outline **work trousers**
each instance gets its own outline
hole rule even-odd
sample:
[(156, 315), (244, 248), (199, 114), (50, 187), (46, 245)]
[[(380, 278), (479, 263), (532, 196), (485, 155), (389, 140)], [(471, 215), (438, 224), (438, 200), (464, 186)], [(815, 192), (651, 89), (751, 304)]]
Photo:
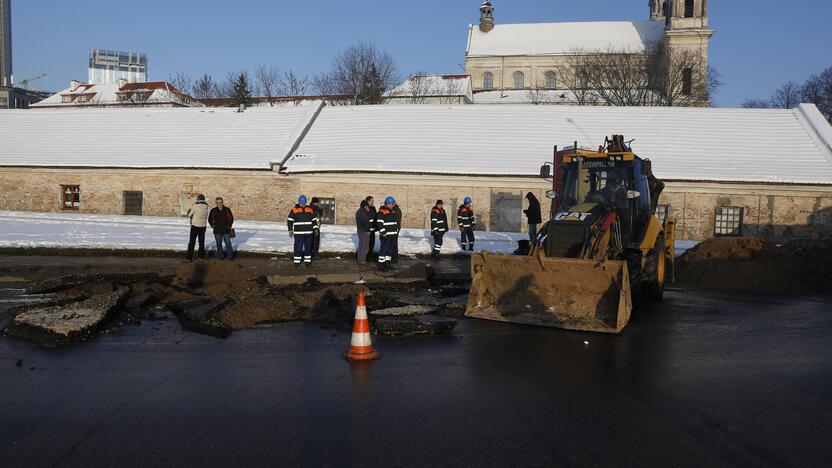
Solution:
[(357, 235), (358, 241), (358, 245), (356, 259), (358, 264), (366, 264), (369, 252), (369, 242), (371, 233), (367, 232), (358, 232)]
[[(217, 247), (217, 259), (224, 259), (232, 260), (234, 257), (234, 253), (232, 244), (230, 234), (214, 234), (215, 239)], [(223, 243), (226, 246), (223, 250)]]
[(381, 236), (381, 244), (379, 254), (379, 258), (378, 262), (380, 266), (392, 262), (398, 237), (397, 235), (390, 235), (386, 236)]
[(192, 261), (195, 247), (198, 239), (199, 250), (198, 248), (198, 254), (199, 258), (205, 258), (205, 241), (206, 227), (202, 227), (190, 226), (190, 237), (187, 252), (187, 259)]
[(294, 238), (294, 264), (300, 264), (304, 262), (308, 264), (312, 262), (314, 237), (313, 233), (307, 233), (301, 234), (295, 233)]
[(475, 240), (474, 231), (472, 228), (466, 228), (461, 231), (461, 236), (460, 243), (463, 250), (472, 251), (474, 250), (474, 244)]
[(537, 233), (537, 224), (529, 224), (529, 237), (531, 242), (534, 243), (536, 239)]
[(432, 255), (435, 257), (439, 257), (443, 244), (444, 232), (434, 231), (433, 233), (434, 245)]

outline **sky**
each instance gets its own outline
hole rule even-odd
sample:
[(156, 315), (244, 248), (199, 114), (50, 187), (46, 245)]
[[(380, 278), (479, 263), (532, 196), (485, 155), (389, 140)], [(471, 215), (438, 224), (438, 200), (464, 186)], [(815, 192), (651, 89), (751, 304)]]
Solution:
[[(57, 92), (67, 87), (70, 79), (86, 81), (88, 48), (139, 51), (148, 54), (150, 78), (161, 80), (181, 71), (193, 77), (206, 73), (223, 80), (228, 71), (253, 70), (259, 63), (311, 76), (326, 71), (333, 55), (358, 41), (373, 42), (395, 57), (402, 76), (415, 71), (438, 73), (463, 72), (468, 24), (478, 22), (480, 0), (305, 0), (143, 0), (139, 2), (106, 0), (12, 0), (14, 74), (17, 80), (44, 73), (48, 75), (30, 86)], [(723, 85), (714, 100), (716, 106), (735, 107), (750, 98), (763, 98), (789, 79), (800, 82), (832, 65), (832, 35), (829, 31), (832, 3), (827, 0), (710, 0), (709, 9), (710, 22), (716, 33), (711, 42), (711, 64), (719, 71)], [(496, 23), (633, 20), (649, 19), (648, 0), (494, 0)]]

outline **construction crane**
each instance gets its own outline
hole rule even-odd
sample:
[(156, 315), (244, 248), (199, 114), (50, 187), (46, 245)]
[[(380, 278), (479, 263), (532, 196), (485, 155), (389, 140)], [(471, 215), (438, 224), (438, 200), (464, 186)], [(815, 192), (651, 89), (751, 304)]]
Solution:
[(20, 88), (24, 89), (28, 89), (28, 85), (30, 82), (38, 80), (43, 78), (47, 76), (48, 75), (44, 73), (44, 74), (29, 77), (22, 79), (19, 83)]

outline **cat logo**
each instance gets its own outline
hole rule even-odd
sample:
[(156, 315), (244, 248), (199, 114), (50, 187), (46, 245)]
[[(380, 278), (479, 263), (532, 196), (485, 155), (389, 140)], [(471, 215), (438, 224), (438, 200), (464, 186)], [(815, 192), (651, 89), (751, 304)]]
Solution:
[(557, 214), (554, 218), (555, 221), (574, 221), (583, 222), (591, 216), (591, 213), (583, 212), (562, 212)]

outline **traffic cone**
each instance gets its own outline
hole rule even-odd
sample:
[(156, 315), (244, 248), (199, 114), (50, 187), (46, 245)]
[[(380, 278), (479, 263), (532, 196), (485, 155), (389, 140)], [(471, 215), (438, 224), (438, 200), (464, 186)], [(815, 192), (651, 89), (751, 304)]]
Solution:
[(378, 354), (374, 349), (372, 345), (368, 317), (365, 302), (364, 292), (359, 292), (357, 298), (357, 303), (350, 349), (345, 354), (347, 361), (361, 361), (374, 360), (379, 358)]

